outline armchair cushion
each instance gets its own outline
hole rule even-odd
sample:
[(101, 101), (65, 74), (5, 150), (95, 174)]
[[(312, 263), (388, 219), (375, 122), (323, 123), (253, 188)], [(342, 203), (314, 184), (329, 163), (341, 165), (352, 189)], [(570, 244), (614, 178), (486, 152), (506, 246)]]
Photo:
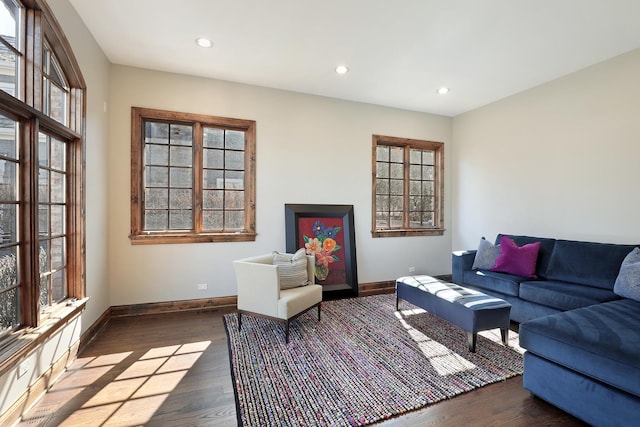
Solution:
[(273, 265), (278, 266), (278, 271), (280, 287), (281, 290), (285, 290), (308, 285), (309, 283), (307, 268), (307, 260), (304, 248), (300, 248), (295, 254), (280, 253), (276, 251), (273, 252)]

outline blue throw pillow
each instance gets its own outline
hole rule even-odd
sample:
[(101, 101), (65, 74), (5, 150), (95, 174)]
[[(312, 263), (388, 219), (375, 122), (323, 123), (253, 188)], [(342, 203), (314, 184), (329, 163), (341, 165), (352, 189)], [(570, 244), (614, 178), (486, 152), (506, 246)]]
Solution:
[(635, 300), (640, 302), (640, 248), (636, 247), (627, 255), (623, 261), (618, 275), (614, 284), (614, 292), (619, 296)]
[(500, 254), (500, 245), (494, 245), (483, 237), (482, 237), (476, 253), (472, 267), (472, 269), (480, 269), (489, 270), (495, 263), (497, 259)]

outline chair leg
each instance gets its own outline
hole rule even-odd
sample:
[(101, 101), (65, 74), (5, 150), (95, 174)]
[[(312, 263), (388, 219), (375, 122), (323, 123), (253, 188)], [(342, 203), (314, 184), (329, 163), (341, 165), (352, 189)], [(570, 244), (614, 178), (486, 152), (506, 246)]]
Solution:
[(288, 345), (289, 342), (289, 325), (290, 321), (288, 320), (286, 321), (285, 332), (285, 340)]
[(318, 315), (318, 321), (322, 320), (321, 319), (321, 304), (319, 303), (317, 307)]
[(237, 313), (238, 321), (238, 328), (239, 332), (241, 330), (242, 322), (242, 313), (240, 312)]

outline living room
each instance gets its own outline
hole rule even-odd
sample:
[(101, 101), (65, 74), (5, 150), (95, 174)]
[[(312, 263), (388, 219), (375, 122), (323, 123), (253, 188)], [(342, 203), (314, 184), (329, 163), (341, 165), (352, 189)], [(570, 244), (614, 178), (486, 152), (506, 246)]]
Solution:
[[(636, 213), (640, 207), (635, 185), (639, 178), (640, 130), (637, 101), (640, 97), (640, 40), (616, 54), (596, 60), (579, 70), (568, 70), (548, 80), (457, 114), (435, 114), (235, 82), (232, 75), (212, 78), (126, 65), (108, 59), (74, 7), (74, 0), (51, 0), (47, 1), (71, 45), (87, 85), (86, 134), (86, 294), (90, 297), (71, 343), (104, 319), (110, 308), (229, 297), (237, 293), (232, 260), (285, 249), (285, 203), (354, 205), (358, 279), (361, 284), (391, 281), (407, 274), (412, 266), (417, 274), (443, 275), (451, 273), (451, 251), (476, 247), (481, 236), (491, 239), (502, 232), (611, 243), (632, 243), (640, 241)], [(129, 235), (131, 230), (131, 107), (141, 107), (255, 120), (257, 125), (256, 160), (256, 240), (251, 242), (150, 245), (132, 245)], [(445, 146), (444, 181), (444, 233), (440, 236), (376, 238), (371, 237), (371, 137), (375, 134), (442, 142)], [(6, 371), (2, 379), (3, 413), (30, 387), (26, 377), (16, 381), (15, 369)], [(353, 65), (349, 75), (334, 84), (344, 87), (358, 77)], [(452, 87), (450, 97), (463, 96), (461, 87)], [(613, 2), (625, 7), (633, 8), (628, 2)], [(215, 47), (200, 54), (209, 56)]]

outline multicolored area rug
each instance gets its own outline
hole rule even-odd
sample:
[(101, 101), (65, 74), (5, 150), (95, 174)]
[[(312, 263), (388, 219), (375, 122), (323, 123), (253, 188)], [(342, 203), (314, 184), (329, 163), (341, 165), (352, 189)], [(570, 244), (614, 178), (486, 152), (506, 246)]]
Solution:
[(280, 323), (267, 319), (243, 316), (242, 332), (238, 332), (237, 315), (229, 314), (224, 316), (229, 345), (231, 368), (236, 396), (239, 424), (246, 426), (300, 426), (304, 425), (361, 426), (397, 416), (474, 389), (523, 373), (522, 349), (518, 345), (518, 335), (510, 330), (510, 347), (502, 346), (499, 329), (478, 334), (477, 353), (469, 353), (466, 332), (403, 301), (399, 312), (395, 312), (395, 295), (377, 295), (366, 297), (322, 302), (322, 320), (318, 323), (316, 310), (310, 311), (291, 323), (290, 344), (284, 342), (284, 328)]

